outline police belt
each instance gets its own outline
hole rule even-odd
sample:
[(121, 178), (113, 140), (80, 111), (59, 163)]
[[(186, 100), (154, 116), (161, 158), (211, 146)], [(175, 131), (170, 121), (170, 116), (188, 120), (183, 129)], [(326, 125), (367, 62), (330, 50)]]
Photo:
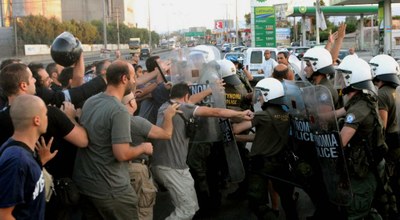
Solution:
[(131, 160), (130, 163), (140, 163), (144, 165), (148, 165), (149, 163), (150, 162), (146, 159), (133, 159), (135, 160)]

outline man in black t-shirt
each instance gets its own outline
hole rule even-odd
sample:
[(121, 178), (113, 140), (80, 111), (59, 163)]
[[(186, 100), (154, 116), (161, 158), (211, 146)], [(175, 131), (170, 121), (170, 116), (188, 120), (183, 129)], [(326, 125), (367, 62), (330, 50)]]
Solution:
[[(65, 102), (63, 108), (62, 108), (65, 114), (58, 108), (51, 106), (47, 106), (48, 112), (47, 114), (49, 123), (47, 132), (43, 135), (47, 141), (52, 137), (55, 137), (51, 149), (53, 151), (58, 150), (59, 152), (54, 159), (47, 164), (46, 167), (50, 174), (56, 179), (63, 177), (71, 177), (72, 173), (76, 150), (76, 147), (69, 147), (69, 145), (80, 147), (87, 147), (88, 141), (86, 130), (75, 121), (75, 114), (76, 112), (72, 104)], [(5, 95), (7, 95), (10, 106), (12, 106), (15, 98), (23, 94), (35, 94), (35, 81), (29, 68), (24, 64), (16, 63), (5, 66), (0, 73), (0, 85), (4, 90)], [(11, 122), (10, 113), (10, 108), (6, 107), (4, 110), (0, 111), (0, 139), (0, 143), (3, 143), (13, 134), (14, 128)], [(55, 209), (47, 209), (51, 211)]]

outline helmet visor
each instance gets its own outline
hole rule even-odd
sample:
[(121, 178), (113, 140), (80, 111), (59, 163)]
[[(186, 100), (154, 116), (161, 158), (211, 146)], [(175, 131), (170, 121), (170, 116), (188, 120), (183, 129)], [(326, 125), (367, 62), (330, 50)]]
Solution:
[(223, 78), (224, 82), (226, 82), (228, 84), (235, 86), (241, 85), (242, 83), (236, 74), (232, 75), (230, 75)]

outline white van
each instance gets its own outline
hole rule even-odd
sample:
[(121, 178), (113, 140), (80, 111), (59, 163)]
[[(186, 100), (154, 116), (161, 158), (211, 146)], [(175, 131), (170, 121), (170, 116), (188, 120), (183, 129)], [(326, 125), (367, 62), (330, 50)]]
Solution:
[(280, 51), (276, 48), (264, 47), (251, 47), (246, 50), (245, 55), (244, 65), (249, 72), (253, 75), (254, 79), (252, 82), (252, 84), (256, 83), (260, 80), (264, 78), (264, 74), (260, 74), (259, 75), (258, 70), (262, 68), (262, 64), (265, 59), (264, 56), (264, 51), (268, 49), (271, 53), (271, 58), (275, 60), (276, 60), (277, 54)]

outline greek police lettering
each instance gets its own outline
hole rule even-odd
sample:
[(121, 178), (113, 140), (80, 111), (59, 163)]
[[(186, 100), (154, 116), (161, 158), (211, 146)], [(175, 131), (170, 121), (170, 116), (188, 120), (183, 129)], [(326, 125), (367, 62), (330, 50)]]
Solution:
[(231, 106), (239, 106), (240, 104), (241, 98), (241, 94), (237, 93), (226, 93), (226, 105)]
[[(192, 94), (196, 94), (206, 90), (209, 88), (209, 84), (192, 84), (194, 85), (190, 85), (191, 93)], [(211, 96), (208, 96), (204, 98), (201, 102), (203, 104), (211, 104), (212, 101)]]
[(339, 147), (339, 145), (337, 137), (332, 133), (328, 134), (314, 134), (314, 138), (318, 155), (323, 158), (337, 158), (338, 156), (337, 147)]
[(295, 138), (298, 140), (303, 141), (309, 141), (314, 142), (313, 135), (310, 131), (310, 127), (308, 121), (295, 120), (294, 123)]

